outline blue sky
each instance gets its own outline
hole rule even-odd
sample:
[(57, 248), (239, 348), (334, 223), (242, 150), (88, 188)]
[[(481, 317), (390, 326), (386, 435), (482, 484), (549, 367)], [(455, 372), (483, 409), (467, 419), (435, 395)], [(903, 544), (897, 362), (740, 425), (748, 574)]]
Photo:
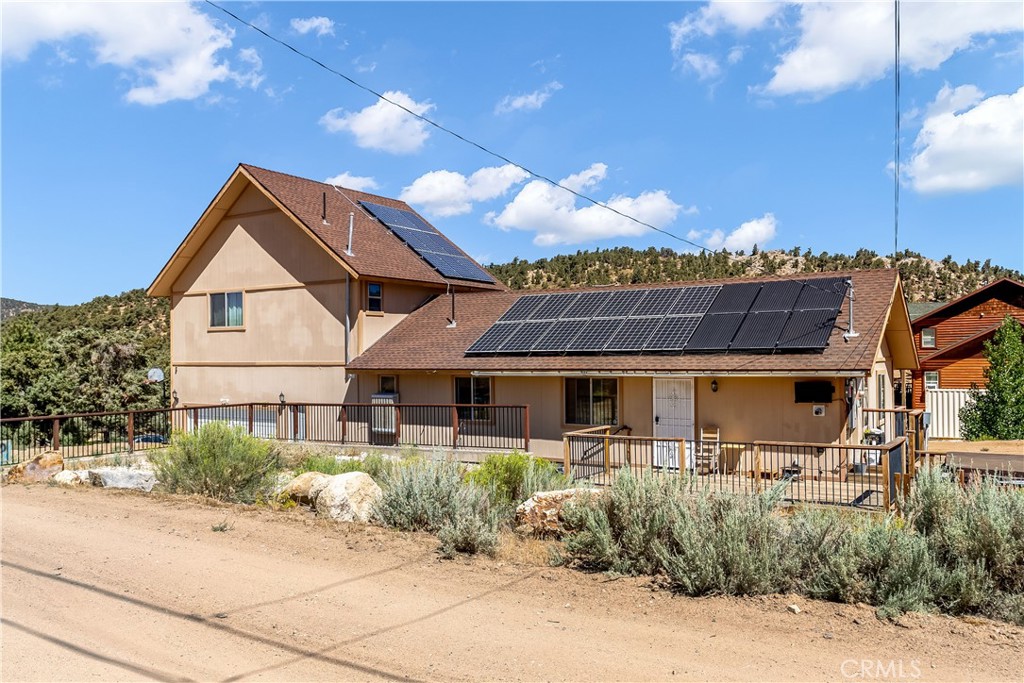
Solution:
[[(862, 246), (886, 254), (893, 245), (893, 40), (892, 3), (364, 3), (231, 3), (230, 10), (349, 76), (489, 148), (662, 229), (712, 248), (807, 248), (851, 253)], [(203, 4), (4, 4), (2, 12), (2, 295), (35, 302), (68, 304), (149, 284), (239, 161), (405, 199), (482, 262), (531, 259), (600, 246), (691, 248), (554, 189), (443, 133), (414, 120)], [(902, 3), (902, 136), (900, 245), (939, 259), (948, 254), (1024, 270), (1024, 10), (1019, 3)]]

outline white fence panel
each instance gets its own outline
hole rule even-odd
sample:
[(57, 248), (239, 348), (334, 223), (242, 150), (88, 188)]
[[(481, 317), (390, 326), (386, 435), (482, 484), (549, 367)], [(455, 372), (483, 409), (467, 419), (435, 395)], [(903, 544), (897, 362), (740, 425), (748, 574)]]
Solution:
[(971, 390), (963, 389), (931, 389), (926, 391), (926, 397), (925, 401), (926, 409), (931, 415), (931, 420), (928, 432), (929, 438), (946, 439), (962, 439), (959, 420), (960, 409), (966, 404)]

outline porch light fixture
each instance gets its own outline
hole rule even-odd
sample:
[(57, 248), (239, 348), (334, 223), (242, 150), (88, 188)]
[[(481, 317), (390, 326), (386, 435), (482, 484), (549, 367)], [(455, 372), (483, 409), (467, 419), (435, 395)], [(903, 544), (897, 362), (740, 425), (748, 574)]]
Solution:
[(176, 390), (173, 390), (171, 393), (172, 401), (175, 406), (178, 402), (178, 394)]
[(283, 392), (282, 391), (279, 395), (279, 401), (283, 406), (285, 403), (285, 396)]
[(711, 390), (713, 393), (717, 393), (718, 389), (718, 384), (717, 379), (713, 379), (711, 382)]

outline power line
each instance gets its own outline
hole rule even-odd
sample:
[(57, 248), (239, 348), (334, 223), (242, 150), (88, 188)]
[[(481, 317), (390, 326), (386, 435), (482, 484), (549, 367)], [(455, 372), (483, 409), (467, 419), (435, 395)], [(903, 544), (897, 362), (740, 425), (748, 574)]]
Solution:
[[(602, 208), (628, 220), (691, 246), (703, 252), (716, 255), (716, 251), (634, 217), (578, 191), (564, 185), (513, 160), (430, 119), (387, 97), (383, 94), (357, 81), (346, 74), (331, 67), (314, 57), (300, 50), (289, 43), (271, 34), (211, 0), (203, 0), (207, 4), (297, 55), (383, 101), (402, 110), (417, 119), (451, 136), (476, 148), (488, 155), (515, 167), (536, 178), (565, 191), (591, 204)], [(780, 278), (801, 282), (807, 286), (820, 291), (829, 291), (793, 277), (781, 276)]]

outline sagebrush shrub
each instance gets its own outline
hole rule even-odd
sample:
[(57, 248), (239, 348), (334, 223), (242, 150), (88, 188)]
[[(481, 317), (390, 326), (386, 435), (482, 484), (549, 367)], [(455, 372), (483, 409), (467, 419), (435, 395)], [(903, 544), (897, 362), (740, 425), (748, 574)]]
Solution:
[(165, 488), (172, 492), (203, 495), (230, 502), (253, 503), (270, 498), (281, 463), (276, 447), (270, 442), (258, 439), (224, 423), (209, 423), (192, 432), (175, 434), (168, 449), (164, 453), (155, 455), (153, 460), (158, 478)]
[(467, 475), (470, 482), (493, 491), (494, 501), (497, 505), (513, 507), (524, 501), (537, 492), (564, 489), (571, 485), (571, 479), (561, 474), (553, 463), (519, 452), (490, 455), (474, 470)]
[(342, 474), (352, 472), (365, 472), (376, 481), (381, 478), (384, 472), (394, 467), (396, 462), (379, 454), (373, 453), (360, 459), (354, 458), (339, 459), (334, 456), (326, 455), (314, 455), (308, 456), (299, 462), (295, 469), (296, 473), (311, 471), (319, 472), (330, 475)]

